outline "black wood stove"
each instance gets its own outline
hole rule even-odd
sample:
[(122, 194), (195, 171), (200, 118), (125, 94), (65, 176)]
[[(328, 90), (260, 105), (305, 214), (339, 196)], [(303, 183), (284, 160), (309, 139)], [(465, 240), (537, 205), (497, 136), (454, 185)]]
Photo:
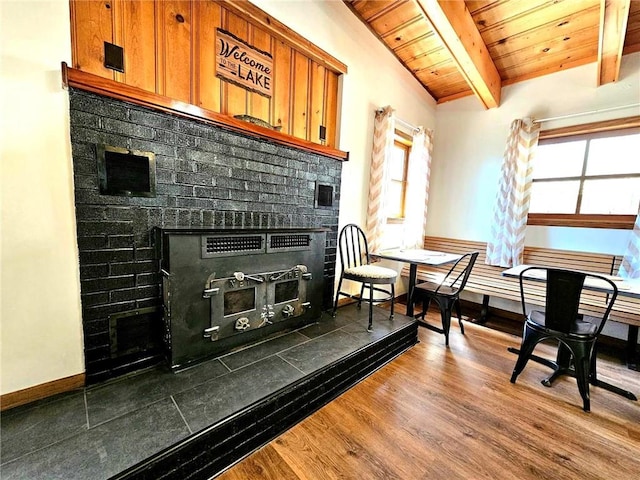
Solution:
[(316, 321), (321, 315), (324, 280), (325, 229), (208, 230), (200, 229), (161, 229), (161, 234), (165, 337), (171, 368), (179, 369), (199, 360), (221, 353), (287, 329), (295, 328)]

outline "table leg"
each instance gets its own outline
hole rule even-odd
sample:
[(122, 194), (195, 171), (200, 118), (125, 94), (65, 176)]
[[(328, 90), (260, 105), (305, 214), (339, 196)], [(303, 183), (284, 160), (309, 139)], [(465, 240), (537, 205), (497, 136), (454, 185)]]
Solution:
[(409, 281), (407, 297), (406, 315), (412, 318), (414, 314), (413, 299), (414, 289), (416, 281), (417, 271), (417, 264), (413, 263), (410, 263), (409, 277)]

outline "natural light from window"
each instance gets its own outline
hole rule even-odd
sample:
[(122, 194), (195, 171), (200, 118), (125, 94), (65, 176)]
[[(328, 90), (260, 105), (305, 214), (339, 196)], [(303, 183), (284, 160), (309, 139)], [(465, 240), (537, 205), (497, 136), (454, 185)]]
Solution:
[(614, 134), (585, 135), (585, 138), (570, 140), (556, 139), (539, 144), (533, 163), (533, 180), (529, 213), (556, 214), (593, 214), (616, 215), (636, 215), (640, 201), (640, 133), (630, 134), (618, 131)]

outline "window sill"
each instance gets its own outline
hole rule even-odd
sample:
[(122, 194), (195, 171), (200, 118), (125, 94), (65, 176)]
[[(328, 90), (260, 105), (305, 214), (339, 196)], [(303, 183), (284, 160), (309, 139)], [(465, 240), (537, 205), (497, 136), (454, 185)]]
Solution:
[(386, 223), (389, 224), (404, 224), (405, 220), (405, 218), (387, 218)]
[(538, 226), (552, 226), (575, 227), (617, 229), (633, 229), (636, 217), (635, 215), (612, 215), (590, 214), (529, 214), (527, 221), (527, 225)]

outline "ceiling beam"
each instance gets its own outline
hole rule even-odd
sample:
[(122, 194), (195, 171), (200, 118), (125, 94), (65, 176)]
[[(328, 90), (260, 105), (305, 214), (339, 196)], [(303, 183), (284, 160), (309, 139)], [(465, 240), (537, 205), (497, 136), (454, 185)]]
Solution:
[(458, 68), (472, 90), (486, 108), (494, 108), (500, 106), (501, 84), (501, 78), (484, 42), (464, 2), (460, 1), (432, 0), (416, 0), (424, 14), (434, 27), (434, 31), (452, 57)]
[(617, 81), (619, 77), (622, 55), (628, 20), (630, 8), (630, 0), (601, 0), (599, 36), (598, 55), (598, 86)]

